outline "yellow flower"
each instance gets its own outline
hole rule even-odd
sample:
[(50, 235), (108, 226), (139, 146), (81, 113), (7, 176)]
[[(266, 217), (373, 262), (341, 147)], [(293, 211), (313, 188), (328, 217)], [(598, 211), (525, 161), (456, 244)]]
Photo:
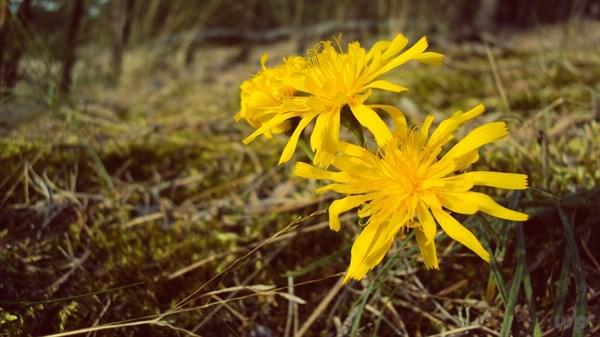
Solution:
[[(409, 40), (402, 35), (398, 35), (391, 41), (379, 41), (368, 52), (357, 42), (350, 43), (346, 52), (336, 49), (331, 41), (321, 42), (306, 58), (308, 66), (286, 78), (280, 78), (286, 88), (292, 88), (295, 94), (283, 97), (281, 105), (269, 111), (267, 120), (243, 141), (248, 143), (261, 134), (267, 135), (283, 123), (295, 119), (297, 125), (281, 155), (279, 163), (287, 162), (293, 154), (302, 131), (314, 120), (316, 120), (310, 139), (311, 148), (315, 151), (314, 163), (320, 167), (326, 167), (332, 162), (338, 146), (340, 130), (340, 117), (342, 108), (348, 106), (358, 122), (372, 133), (378, 145), (383, 146), (393, 138), (391, 132), (372, 107), (364, 104), (371, 94), (372, 89), (380, 89), (393, 92), (403, 92), (406, 88), (389, 81), (378, 78), (412, 59), (425, 63), (441, 63), (443, 56), (437, 53), (425, 51), (428, 46), (427, 38), (422, 38), (410, 48), (403, 52)], [(382, 106), (383, 111), (389, 106)]]
[[(249, 80), (244, 81), (240, 87), (240, 112), (235, 116), (236, 122), (243, 118), (251, 125), (256, 128), (260, 128), (265, 122), (270, 120), (280, 111), (285, 99), (294, 96), (296, 90), (284, 82), (295, 73), (304, 70), (308, 64), (304, 58), (297, 56), (293, 56), (284, 58), (283, 63), (273, 68), (269, 68), (265, 65), (268, 57), (265, 53), (261, 58), (262, 71)], [(263, 134), (266, 138), (271, 138), (273, 133), (276, 134), (286, 131), (291, 127), (289, 121), (284, 121), (268, 128)]]
[(483, 113), (484, 105), (479, 105), (465, 113), (459, 112), (441, 122), (430, 135), (429, 131), (434, 117), (429, 115), (419, 129), (408, 129), (405, 120), (398, 110), (395, 114), (396, 131), (393, 139), (376, 154), (357, 146), (343, 142), (339, 142), (339, 153), (332, 164), (338, 171), (329, 171), (299, 162), (295, 167), (295, 174), (302, 177), (328, 180), (333, 182), (321, 188), (316, 192), (333, 191), (348, 195), (344, 198), (336, 200), (329, 206), (329, 222), (331, 229), (337, 231), (340, 227), (339, 214), (363, 205), (358, 212), (359, 217), (368, 219), (365, 227), (352, 246), (351, 261), (345, 280), (360, 279), (380, 262), (391, 246), (396, 235), (413, 229), (426, 267), (438, 269), (438, 261), (435, 248), (436, 223), (440, 225), (449, 237), (463, 244), (485, 260), (489, 262), (489, 255), (474, 235), (449, 213), (472, 214), (480, 211), (499, 218), (516, 221), (524, 221), (528, 218), (527, 214), (508, 209), (498, 204), (488, 195), (470, 190), (477, 185), (513, 190), (527, 189), (527, 176), (522, 174), (482, 171), (460, 173), (479, 159), (478, 148), (507, 136), (508, 132), (505, 122), (488, 123), (474, 129), (441, 156), (442, 148), (452, 139), (458, 127)]

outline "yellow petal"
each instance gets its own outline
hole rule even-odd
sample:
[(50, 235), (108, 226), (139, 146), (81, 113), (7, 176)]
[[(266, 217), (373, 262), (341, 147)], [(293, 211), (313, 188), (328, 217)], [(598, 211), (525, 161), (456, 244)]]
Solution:
[(261, 66), (263, 70), (266, 70), (266, 63), (269, 57), (267, 53), (263, 53), (260, 59)]
[(362, 157), (369, 154), (369, 151), (368, 151), (362, 147), (343, 141), (339, 141), (338, 144), (338, 151), (344, 154), (351, 156), (358, 157)]
[(377, 41), (372, 47), (369, 51), (366, 56), (366, 60), (368, 61), (372, 59), (377, 55), (381, 56), (381, 51), (384, 49), (388, 48), (390, 44), (390, 41)]
[(479, 155), (478, 150), (474, 150), (474, 151), (468, 153), (460, 157), (456, 158), (454, 158), (454, 163), (455, 167), (454, 171), (459, 171), (463, 170), (467, 168), (471, 165), (479, 160)]
[(528, 219), (528, 215), (524, 213), (512, 210), (504, 207), (495, 202), (491, 197), (485, 194), (476, 192), (467, 192), (463, 194), (463, 198), (466, 198), (464, 202), (472, 202), (470, 203), (478, 204), (481, 211), (498, 218), (515, 221), (525, 221)]
[(331, 111), (329, 112), (321, 113), (317, 118), (310, 140), (311, 146), (315, 151), (314, 164), (323, 168), (327, 167), (333, 160), (338, 147), (340, 127), (340, 113), (338, 112)]
[(379, 109), (383, 110), (391, 116), (394, 123), (395, 128), (394, 133), (398, 134), (402, 137), (404, 137), (408, 130), (406, 119), (404, 115), (397, 107), (389, 105), (368, 105), (369, 108), (375, 109)]
[(273, 128), (291, 118), (295, 117), (298, 113), (286, 113), (277, 115), (266, 122), (260, 127), (251, 134), (244, 139), (243, 142), (245, 144), (252, 142), (255, 138), (262, 134), (269, 132)]
[(424, 51), (428, 46), (427, 38), (423, 37), (416, 43), (410, 48), (401, 54), (397, 56), (392, 59), (380, 69), (372, 74), (369, 78), (370, 81), (384, 74), (405, 63), (415, 58), (424, 52)]
[(437, 231), (435, 222), (428, 208), (423, 205), (418, 205), (418, 216), (420, 224), (421, 229), (425, 237), (427, 243), (431, 243), (434, 239)]
[(445, 208), (457, 213), (464, 214), (469, 214), (469, 215), (477, 213), (480, 209), (479, 204), (470, 199), (468, 201), (464, 200), (469, 198), (463, 193), (457, 193), (447, 192), (440, 195), (440, 200), (442, 204)]
[(447, 179), (459, 179), (464, 178), (472, 181), (473, 185), (485, 186), (505, 189), (514, 190), (520, 190), (527, 189), (528, 184), (527, 181), (528, 177), (524, 174), (509, 173), (488, 171), (474, 171), (455, 176)]
[(362, 104), (352, 105), (351, 109), (355, 117), (356, 117), (360, 124), (367, 128), (374, 136), (376, 141), (379, 146), (383, 146), (389, 142), (392, 138), (392, 135), (386, 124), (383, 121), (377, 114), (376, 112), (366, 106)]
[(351, 252), (351, 262), (343, 282), (347, 282), (351, 279), (361, 280), (371, 268), (375, 266), (366, 264), (366, 257), (373, 249), (381, 246), (386, 242), (381, 242), (384, 237), (383, 226), (379, 226), (367, 225), (355, 240)]
[(373, 197), (366, 195), (358, 195), (354, 196), (350, 196), (340, 199), (333, 201), (329, 207), (329, 225), (332, 230), (337, 231), (341, 228), (340, 227), (339, 214), (350, 210), (359, 206), (366, 201), (371, 199)]
[(463, 214), (473, 214), (480, 211), (501, 219), (516, 221), (525, 221), (529, 218), (527, 214), (512, 210), (504, 207), (495, 202), (491, 197), (485, 194), (476, 192), (465, 192), (461, 193), (445, 193), (442, 197), (442, 202), (445, 207), (455, 212)]
[(439, 269), (438, 261), (436, 251), (435, 243), (428, 240), (426, 234), (418, 228), (415, 231), (417, 242), (426, 267), (428, 269)]
[(333, 162), (333, 166), (341, 171), (345, 172), (355, 177), (359, 177), (368, 176), (371, 174), (373, 174), (371, 166), (366, 164), (362, 159), (356, 157), (344, 156), (337, 156)]
[(306, 127), (314, 118), (317, 114), (312, 114), (307, 116), (306, 116), (301, 119), (298, 125), (289, 139), (288, 142), (284, 148), (279, 160), (279, 165), (280, 165), (288, 161), (292, 156), (294, 152), (297, 145), (298, 140), (302, 132)]
[(414, 58), (418, 61), (425, 64), (436, 65), (440, 65), (443, 63), (444, 59), (444, 55), (434, 52), (425, 52), (420, 55)]
[(434, 120), (435, 119), (433, 115), (428, 115), (425, 119), (419, 131), (419, 138), (422, 145), (427, 139), (429, 135), (429, 130)]
[(445, 156), (449, 158), (457, 158), (476, 150), (482, 146), (495, 141), (504, 137), (508, 134), (506, 123), (502, 122), (495, 122), (491, 123), (485, 124), (473, 130), (453, 147)]
[(381, 235), (379, 240), (377, 241), (372, 249), (366, 257), (364, 263), (371, 269), (378, 265), (383, 259), (392, 246), (394, 240), (394, 236)]
[(394, 38), (389, 45), (385, 52), (383, 53), (382, 57), (384, 60), (389, 58), (395, 55), (400, 52), (403, 48), (405, 48), (408, 42), (408, 40), (404, 35), (400, 34), (399, 34), (394, 37)]
[(333, 172), (318, 168), (303, 162), (297, 162), (294, 168), (294, 174), (301, 177), (312, 179), (329, 180), (337, 182), (346, 183), (350, 181), (350, 177), (346, 173), (342, 172)]
[(436, 147), (441, 146), (451, 139), (451, 135), (455, 132), (458, 127), (482, 114), (484, 112), (485, 108), (483, 104), (479, 104), (470, 110), (466, 112), (457, 112), (451, 117), (447, 119), (442, 121), (434, 131), (428, 141), (427, 146)]
[(462, 225), (454, 218), (444, 211), (436, 209), (432, 209), (433, 215), (444, 231), (451, 238), (462, 244), (474, 252), (488, 263), (489, 261), (489, 254), (481, 244), (472, 232)]
[(334, 184), (329, 184), (318, 188), (314, 191), (318, 194), (324, 193), (330, 191), (332, 191), (343, 194), (354, 194), (370, 192), (372, 190), (368, 190), (363, 188), (358, 188), (350, 185), (333, 183)]
[(406, 91), (409, 89), (407, 87), (401, 86), (389, 81), (385, 80), (379, 80), (372, 82), (365, 86), (365, 88), (380, 89), (388, 91), (397, 93), (401, 92)]

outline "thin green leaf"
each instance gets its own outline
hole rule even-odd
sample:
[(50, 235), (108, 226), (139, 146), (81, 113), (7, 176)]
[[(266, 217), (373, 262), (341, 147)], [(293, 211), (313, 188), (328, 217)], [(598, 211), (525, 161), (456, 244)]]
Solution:
[[(507, 303), (506, 302), (504, 315), (501, 327), (500, 336), (502, 337), (506, 337), (510, 336), (511, 332), (512, 324), (514, 320), (514, 310), (519, 296), (520, 288), (525, 268), (525, 266), (523, 262), (524, 258), (520, 257), (525, 253), (517, 246), (517, 264), (516, 268)], [(522, 226), (522, 224), (517, 224), (517, 226)]]
[(480, 216), (481, 223), (485, 229), (483, 232), (487, 234), (481, 240), (484, 246), (488, 251), (492, 252), (490, 255), (490, 268), (491, 266), (490, 276), (495, 283), (501, 297), (503, 303), (506, 307), (508, 300), (508, 293), (505, 281), (501, 274), (500, 270), (496, 256), (500, 253), (500, 245), (498, 244), (495, 251), (493, 253), (492, 251), (488, 241), (490, 237), (494, 237), (495, 232), (488, 221), (482, 216)]
[[(514, 311), (519, 296), (521, 285), (526, 268), (524, 236), (518, 234), (522, 231), (523, 223), (515, 223), (517, 228), (517, 241), (518, 241), (516, 249), (517, 263), (513, 280), (508, 298), (505, 307), (505, 312), (501, 326), (500, 337), (507, 337), (510, 335), (514, 318)], [(509, 204), (509, 208), (516, 208), (519, 200), (520, 193), (514, 193)]]
[(564, 307), (566, 300), (570, 278), (569, 277), (569, 272), (571, 264), (571, 260), (569, 251), (570, 250), (566, 249), (561, 266), (561, 270), (560, 274), (559, 279), (556, 283), (556, 301), (554, 304), (554, 316), (552, 317), (559, 318), (564, 317)]
[[(523, 284), (525, 295), (528, 302), (530, 317), (532, 323), (533, 329), (533, 337), (541, 337), (542, 334), (540, 324), (537, 315), (537, 313), (530, 274), (526, 262), (525, 255), (523, 255), (523, 263), (524, 267)], [(525, 236), (523, 226), (517, 226), (517, 243), (524, 253), (526, 251), (525, 240)]]
[(587, 297), (586, 299), (587, 287), (581, 257), (578, 250), (573, 229), (574, 219), (574, 214), (572, 213), (568, 217), (560, 207), (558, 209), (565, 233), (567, 243), (567, 247), (570, 252), (574, 266), (574, 270), (576, 293), (575, 312), (573, 322), (573, 337), (583, 337), (587, 321), (586, 319), (587, 313)]

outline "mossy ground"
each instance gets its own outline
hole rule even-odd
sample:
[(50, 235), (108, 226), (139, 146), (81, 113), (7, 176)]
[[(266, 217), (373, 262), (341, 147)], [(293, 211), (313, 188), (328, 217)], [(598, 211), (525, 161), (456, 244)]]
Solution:
[[(480, 335), (497, 335), (506, 311), (501, 288), (509, 289), (520, 261), (517, 255), (525, 249), (535, 311), (522, 290), (514, 310), (513, 334), (528, 335), (536, 325), (546, 335), (570, 334), (569, 320), (582, 305), (575, 295), (580, 277), (565, 255), (569, 249), (557, 207), (574, 216), (574, 232), (586, 283), (586, 334), (599, 332), (598, 291), (600, 276), (599, 192), (600, 166), (600, 38), (595, 34), (577, 34), (578, 28), (597, 33), (599, 23), (576, 23), (568, 40), (563, 26), (509, 35), (486, 48), (480, 43), (440, 44), (436, 48), (449, 56), (445, 67), (408, 66), (395, 74), (412, 89), (408, 95), (374, 97), (399, 105), (413, 122), (419, 122), (429, 112), (441, 117), (483, 101), (489, 110), (481, 120), (506, 119), (512, 132), (510, 138), (484, 149), (478, 167), (528, 173), (532, 188), (510, 202), (533, 215), (524, 226), (525, 246), (517, 245), (517, 225), (474, 216), (465, 222), (496, 251), (498, 271), (507, 285), (498, 285), (491, 267), (442, 235), (438, 241), (441, 263), (440, 271), (425, 271), (413, 240), (399, 240), (382, 265), (362, 281), (340, 288), (336, 282), (347, 265), (351, 240), (360, 229), (350, 214), (340, 234), (328, 230), (324, 211), (333, 195), (315, 196), (315, 184), (292, 177), (289, 165), (277, 166), (278, 155), (285, 141), (282, 136), (244, 146), (240, 141), (251, 129), (232, 120), (237, 110), (239, 83), (259, 69), (258, 57), (263, 50), (271, 51), (273, 63), (289, 50), (287, 44), (257, 46), (248, 64), (229, 65), (226, 60), (237, 52), (234, 48), (204, 48), (193, 68), (183, 68), (175, 55), (168, 59), (148, 48), (140, 48), (127, 55), (125, 73), (119, 86), (111, 87), (94, 79), (93, 64), (102, 67), (103, 58), (84, 57), (93, 51), (83, 51), (77, 91), (69, 102), (27, 97), (36, 91), (35, 86), (20, 88), (21, 96), (5, 105), (0, 154), (0, 330), (4, 335), (41, 335), (87, 328), (112, 322), (141, 321), (175, 308), (180, 310), (155, 323), (94, 332), (96, 336), (185, 336), (284, 336), (286, 331), (308, 326), (306, 336), (357, 335), (389, 336), (404, 333), (425, 335), (454, 331)], [(497, 194), (498, 200), (508, 205), (510, 194)]]

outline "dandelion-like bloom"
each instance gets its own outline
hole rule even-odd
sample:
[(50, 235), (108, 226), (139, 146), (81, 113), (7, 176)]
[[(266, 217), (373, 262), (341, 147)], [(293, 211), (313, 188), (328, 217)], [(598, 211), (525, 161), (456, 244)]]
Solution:
[[(271, 68), (267, 67), (266, 62), (268, 57), (265, 53), (261, 58), (261, 62), (262, 70), (252, 78), (243, 82), (241, 86), (240, 99), (241, 105), (239, 113), (235, 116), (236, 122), (243, 118), (251, 125), (256, 128), (260, 128), (266, 122), (272, 119), (284, 106), (285, 101), (296, 94), (296, 90), (286, 83), (293, 74), (300, 72), (306, 68), (308, 64), (304, 58), (299, 56), (293, 56), (284, 58), (283, 63), (275, 67)], [(288, 130), (291, 126), (290, 121), (283, 121), (274, 125), (270, 124), (268, 129), (262, 134), (267, 138), (271, 138), (273, 134), (277, 134)], [(292, 108), (289, 101), (285, 106)]]
[(527, 175), (487, 171), (461, 172), (479, 159), (478, 149), (484, 145), (505, 137), (508, 133), (505, 122), (488, 123), (474, 129), (442, 155), (443, 147), (454, 138), (454, 134), (458, 127), (483, 113), (484, 105), (479, 105), (465, 113), (459, 112), (441, 122), (433, 132), (429, 133), (434, 117), (429, 115), (419, 129), (408, 129), (402, 116), (398, 111), (395, 121), (397, 128), (393, 139), (376, 154), (355, 145), (340, 142), (339, 153), (332, 165), (340, 171), (330, 171), (318, 168), (305, 163), (298, 163), (295, 168), (295, 174), (302, 177), (328, 180), (333, 182), (321, 188), (316, 192), (333, 191), (348, 195), (344, 198), (333, 201), (329, 208), (329, 222), (331, 229), (337, 231), (340, 227), (339, 214), (360, 206), (358, 217), (367, 218), (366, 226), (353, 244), (350, 265), (345, 279), (360, 279), (380, 262), (390, 248), (396, 235), (413, 229), (426, 267), (438, 269), (438, 261), (434, 243), (437, 222), (449, 237), (463, 244), (483, 259), (489, 262), (489, 255), (472, 232), (458, 222), (450, 213), (473, 214), (480, 211), (499, 218), (516, 221), (524, 221), (528, 218), (527, 214), (508, 209), (498, 204), (488, 195), (470, 190), (477, 185), (513, 190), (527, 189)]
[(296, 94), (284, 97), (280, 106), (268, 107), (263, 114), (271, 117), (243, 141), (247, 144), (261, 134), (269, 135), (282, 124), (293, 119), (297, 120), (297, 125), (281, 155), (279, 163), (283, 163), (289, 160), (293, 154), (300, 136), (305, 128), (315, 119), (315, 123), (310, 139), (311, 149), (315, 151), (314, 164), (320, 167), (326, 167), (333, 161), (339, 142), (341, 112), (343, 107), (348, 106), (357, 121), (371, 132), (379, 146), (385, 146), (392, 138), (392, 133), (374, 109), (379, 108), (387, 112), (390, 106), (371, 106), (364, 104), (374, 88), (394, 92), (403, 92), (406, 88), (390, 81), (378, 79), (383, 75), (411, 60), (415, 60), (425, 63), (441, 63), (443, 56), (437, 53), (424, 51), (428, 48), (427, 38), (422, 38), (407, 50), (403, 51), (409, 41), (402, 35), (398, 35), (391, 41), (379, 41), (368, 52), (357, 42), (349, 43), (346, 53), (329, 41), (322, 42), (305, 58), (308, 66), (286, 78), (281, 78), (282, 83)]

